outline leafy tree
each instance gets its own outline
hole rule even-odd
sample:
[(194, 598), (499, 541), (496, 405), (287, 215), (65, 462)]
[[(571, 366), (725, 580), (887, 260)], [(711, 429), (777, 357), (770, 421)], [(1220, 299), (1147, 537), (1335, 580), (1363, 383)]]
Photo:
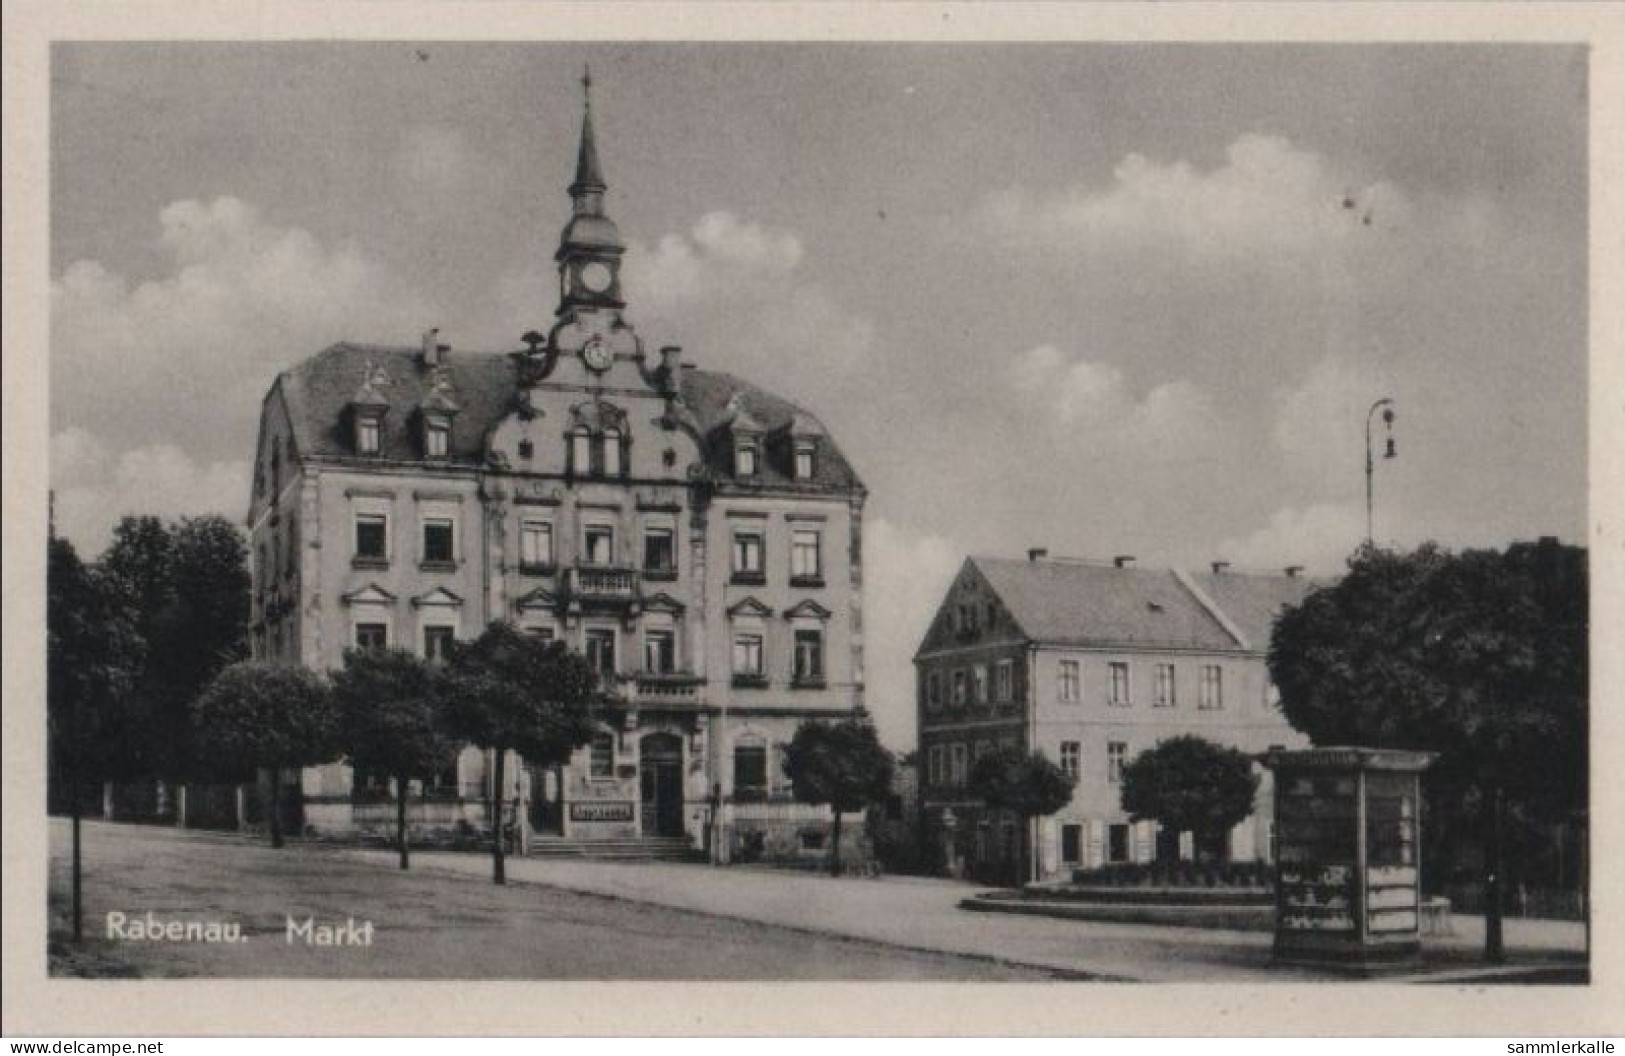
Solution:
[(193, 700), (223, 667), (245, 657), (249, 594), (246, 548), (238, 529), (223, 516), (189, 517), (168, 525), (153, 516), (126, 516), (116, 525), (113, 541), (98, 565), (134, 616), (137, 629), (149, 646), (131, 705), (142, 713), (138, 736), (124, 744), (133, 773), (179, 780), (191, 776), (195, 767), (190, 711)]
[(455, 752), (458, 744), (446, 733), (438, 695), (433, 692), (434, 671), (426, 662), (405, 650), (347, 650), (342, 668), (333, 674), (333, 689), (338, 708), (339, 744), (356, 769), (387, 774), (395, 782), (397, 838), (400, 869), (410, 867), (406, 819), (408, 783), (413, 779), (429, 779)]
[(567, 762), (574, 751), (589, 742), (594, 731), (593, 710), (598, 698), (598, 675), (585, 658), (568, 650), (561, 642), (546, 642), (499, 621), (491, 623), (477, 640), (455, 645), (439, 688), (449, 730), (459, 739), (494, 752), (492, 828), (493, 882), (505, 884), (504, 831), (505, 754), (515, 751), (534, 764), (557, 765)]
[(1477, 805), (1485, 856), (1486, 959), (1502, 961), (1502, 819), (1509, 801), (1522, 812), (1556, 818), (1585, 808), (1587, 781), (1587, 571), (1585, 550), (1546, 540), (1511, 545), (1505, 552), (1474, 550), (1454, 555), (1430, 543), (1408, 554), (1365, 547), (1350, 559), (1348, 575), (1332, 587), (1317, 590), (1279, 618), (1267, 661), (1289, 721), (1318, 744), (1350, 744), (1438, 751), (1440, 755), (1428, 779), (1436, 797)]
[(272, 847), (282, 847), (282, 771), (330, 761), (338, 755), (338, 723), (331, 690), (321, 676), (304, 667), (244, 660), (222, 670), (193, 704), (193, 721), (200, 741), (209, 744), (218, 766), (237, 775), (267, 769), (271, 779), (269, 818)]
[(831, 875), (839, 875), (839, 850), (842, 814), (859, 810), (883, 799), (890, 793), (894, 759), (879, 743), (873, 725), (855, 718), (832, 724), (810, 720), (800, 725), (786, 751), (786, 769), (796, 801), (812, 805), (828, 804), (832, 812), (832, 837), (829, 864)]
[[(1027, 753), (1015, 746), (1003, 746), (977, 759), (971, 770), (968, 789), (992, 810), (1009, 810), (1021, 820), (1022, 842), (1031, 842), (1028, 830), (1033, 819), (1053, 814), (1071, 801), (1076, 780), (1040, 752)], [(1035, 875), (1037, 867), (1036, 855), (1029, 854), (1029, 878)]]
[(131, 733), (127, 709), (142, 659), (143, 643), (114, 591), (81, 562), (71, 544), (55, 537), (49, 541), (47, 576), (47, 720), (52, 776), (63, 785), (72, 818), (71, 891), (73, 938), (82, 939), (82, 882), (80, 823), (84, 791), (88, 782), (113, 775), (123, 761), (116, 749)]
[(1221, 857), (1227, 856), (1228, 842), (1224, 836), (1251, 813), (1259, 780), (1247, 755), (1233, 748), (1220, 746), (1195, 735), (1179, 735), (1162, 741), (1155, 747), (1141, 753), (1122, 770), (1121, 804), (1134, 820), (1153, 819), (1172, 832), (1192, 831), (1199, 847), (1219, 847)]

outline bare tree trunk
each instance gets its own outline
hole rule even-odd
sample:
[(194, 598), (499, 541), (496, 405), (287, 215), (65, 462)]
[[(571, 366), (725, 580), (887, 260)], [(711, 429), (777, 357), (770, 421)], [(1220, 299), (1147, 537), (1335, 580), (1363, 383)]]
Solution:
[(1501, 840), (1503, 797), (1498, 783), (1486, 790), (1487, 801), (1483, 806), (1486, 820), (1485, 843), (1485, 880), (1484, 891), (1486, 932), (1485, 937), (1485, 961), (1492, 964), (1503, 964), (1506, 960), (1503, 933), (1502, 898), (1502, 853)]
[(842, 821), (840, 809), (832, 803), (831, 807), (833, 817), (830, 862), (830, 875), (837, 878), (840, 874), (840, 847), (841, 825)]
[(269, 820), (271, 844), (272, 848), (282, 848), (284, 844), (282, 828), (281, 807), (280, 766), (272, 766), (270, 772)]
[(397, 798), (397, 837), (399, 852), (399, 868), (406, 871), (409, 867), (409, 854), (407, 828), (407, 779), (403, 776), (396, 776)]
[(493, 821), (493, 883), (498, 884), (506, 884), (505, 861), (504, 776), (505, 749), (498, 747), (494, 753), (492, 799)]
[(83, 792), (79, 777), (75, 770), (68, 781), (71, 801), (71, 908), (73, 941), (77, 944), (83, 940), (82, 887), (81, 802)]

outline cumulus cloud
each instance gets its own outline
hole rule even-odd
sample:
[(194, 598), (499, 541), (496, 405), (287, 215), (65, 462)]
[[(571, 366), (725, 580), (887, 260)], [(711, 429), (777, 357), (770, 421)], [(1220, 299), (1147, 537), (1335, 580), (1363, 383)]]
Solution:
[(892, 747), (911, 746), (915, 740), (914, 679), (912, 657), (965, 555), (963, 545), (945, 535), (915, 532), (885, 518), (872, 518), (864, 526), (866, 692), (869, 705), (884, 743)]
[(305, 230), (269, 223), (253, 205), (230, 196), (207, 201), (180, 200), (160, 211), (157, 246), (166, 264), (160, 276), (139, 282), (86, 259), (69, 264), (51, 286), (51, 377), (53, 414), (57, 428), (90, 427), (115, 447), (171, 443), (186, 449), (246, 451), (251, 444), (259, 403), (275, 373), (339, 339), (411, 335), (430, 313), (377, 263), (354, 246), (329, 246)]
[(1247, 134), (1230, 143), (1223, 163), (1205, 170), (1185, 160), (1162, 162), (1136, 153), (1124, 157), (1105, 186), (1081, 184), (1043, 198), (1020, 188), (1007, 188), (990, 197), (982, 210), (983, 226), (1012, 243), (1083, 246), (1103, 251), (1174, 250), (1186, 261), (1296, 269), (1308, 258), (1322, 265), (1344, 252), (1365, 254), (1381, 234), (1415, 238), (1419, 228), (1450, 229), (1457, 237), (1476, 241), (1488, 237), (1494, 217), (1481, 199), (1424, 207), (1389, 180), (1362, 181), (1335, 168), (1326, 158), (1278, 136)]
[(1108, 363), (1069, 356), (1053, 345), (1040, 345), (1017, 356), (1009, 376), (1011, 394), (1029, 409), (1038, 408), (1060, 438), (1095, 449), (1134, 452), (1137, 456), (1153, 459), (1177, 457), (1214, 444), (1223, 428), (1210, 396), (1187, 380), (1174, 380), (1153, 386), (1143, 396), (1136, 393), (1122, 370)]
[(831, 394), (854, 379), (850, 376), (876, 344), (874, 323), (848, 309), (822, 284), (804, 274), (804, 241), (794, 232), (738, 217), (729, 211), (712, 211), (701, 216), (686, 233), (668, 233), (651, 244), (633, 242), (627, 250), (624, 287), (632, 316), (646, 334), (659, 334), (658, 340), (683, 344), (701, 364), (764, 380), (777, 379), (787, 396), (808, 398)]
[(1317, 503), (1281, 508), (1271, 514), (1267, 524), (1250, 534), (1227, 540), (1218, 545), (1216, 553), (1242, 567), (1276, 568), (1294, 564), (1305, 566), (1312, 574), (1329, 575), (1342, 571), (1347, 556), (1364, 540), (1365, 526), (1363, 509), (1353, 504)]
[(94, 558), (108, 545), (115, 522), (124, 515), (154, 514), (165, 518), (218, 512), (238, 522), (247, 503), (250, 469), (249, 459), (197, 460), (172, 444), (163, 443), (124, 450), (113, 450), (87, 430), (75, 427), (58, 432), (51, 439), (51, 468), (56, 532), (74, 543), (84, 558)]

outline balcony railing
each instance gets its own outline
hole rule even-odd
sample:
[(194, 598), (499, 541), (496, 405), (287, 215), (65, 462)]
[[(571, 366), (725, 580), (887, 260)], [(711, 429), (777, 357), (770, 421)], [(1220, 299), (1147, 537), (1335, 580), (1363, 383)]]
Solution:
[(579, 565), (568, 569), (565, 582), (565, 593), (587, 600), (630, 601), (640, 596), (640, 573), (635, 569)]
[(706, 680), (689, 672), (640, 672), (626, 677), (624, 684), (634, 703), (651, 704), (698, 701)]

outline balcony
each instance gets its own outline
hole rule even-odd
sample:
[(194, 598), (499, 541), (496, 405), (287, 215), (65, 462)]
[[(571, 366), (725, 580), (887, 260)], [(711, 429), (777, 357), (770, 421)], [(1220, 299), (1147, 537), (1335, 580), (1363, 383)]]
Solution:
[(623, 684), (624, 690), (630, 698), (630, 703), (651, 706), (676, 703), (694, 703), (699, 701), (705, 683), (704, 679), (690, 672), (640, 672), (625, 677)]
[(588, 602), (626, 603), (637, 600), (641, 593), (640, 573), (636, 569), (578, 565), (567, 570), (564, 582), (564, 593), (572, 598)]

